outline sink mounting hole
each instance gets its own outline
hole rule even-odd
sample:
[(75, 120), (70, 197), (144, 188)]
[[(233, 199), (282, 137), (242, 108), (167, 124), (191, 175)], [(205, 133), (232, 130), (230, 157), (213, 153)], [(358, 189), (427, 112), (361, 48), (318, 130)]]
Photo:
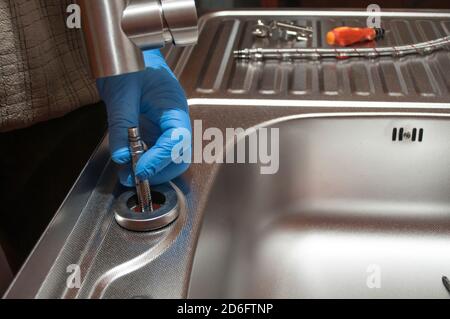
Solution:
[[(151, 191), (152, 202), (154, 210), (157, 210), (164, 206), (166, 202), (166, 199), (165, 195), (159, 192), (155, 191)], [(134, 212), (139, 213), (139, 209), (137, 205), (137, 195), (133, 195), (127, 202), (127, 206), (130, 210)]]

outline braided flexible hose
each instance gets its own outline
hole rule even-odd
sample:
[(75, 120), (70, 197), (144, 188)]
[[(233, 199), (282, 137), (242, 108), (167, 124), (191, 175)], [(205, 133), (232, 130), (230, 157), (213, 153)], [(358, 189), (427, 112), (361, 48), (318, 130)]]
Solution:
[(281, 49), (267, 49), (259, 48), (239, 50), (234, 52), (235, 59), (241, 59), (258, 61), (265, 60), (316, 60), (326, 58), (333, 58), (342, 59), (355, 57), (374, 58), (390, 56), (393, 57), (400, 57), (410, 55), (426, 55), (436, 51), (445, 49), (450, 43), (450, 36), (446, 36), (435, 40), (414, 44), (399, 46), (372, 48), (303, 48)]

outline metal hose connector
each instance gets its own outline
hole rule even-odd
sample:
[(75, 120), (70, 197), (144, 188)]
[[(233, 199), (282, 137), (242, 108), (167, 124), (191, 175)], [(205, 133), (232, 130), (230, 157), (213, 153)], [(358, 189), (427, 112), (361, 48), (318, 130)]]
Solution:
[(436, 51), (445, 49), (450, 43), (450, 36), (446, 36), (435, 40), (414, 44), (399, 46), (372, 48), (300, 48), (278, 49), (268, 49), (260, 48), (239, 50), (234, 52), (235, 59), (242, 60), (251, 60), (255, 61), (270, 60), (317, 60), (327, 58), (343, 59), (357, 57), (368, 58), (391, 57), (401, 57), (411, 55), (426, 55)]
[[(135, 174), (135, 179), (137, 198), (137, 209), (142, 213), (152, 212), (153, 208), (152, 201), (150, 185), (148, 181), (140, 181)], [(133, 173), (135, 173), (137, 164), (141, 157), (146, 151), (145, 143), (141, 140), (138, 128), (129, 128), (128, 133), (129, 141), (132, 160)]]

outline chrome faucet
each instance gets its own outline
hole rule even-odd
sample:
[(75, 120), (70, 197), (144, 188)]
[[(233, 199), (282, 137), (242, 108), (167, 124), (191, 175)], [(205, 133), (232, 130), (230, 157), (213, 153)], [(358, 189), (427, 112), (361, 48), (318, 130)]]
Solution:
[(142, 50), (161, 48), (168, 43), (181, 46), (194, 45), (197, 41), (198, 35), (196, 6), (194, 0), (78, 0), (81, 10), (82, 23), (87, 51), (93, 76), (97, 78), (134, 72), (143, 70), (145, 66)]

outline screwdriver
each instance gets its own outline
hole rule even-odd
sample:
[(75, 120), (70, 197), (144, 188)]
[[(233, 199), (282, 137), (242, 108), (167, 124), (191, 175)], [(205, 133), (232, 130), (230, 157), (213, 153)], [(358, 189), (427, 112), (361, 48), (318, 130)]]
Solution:
[(385, 30), (382, 28), (361, 28), (344, 26), (342, 27), (338, 27), (327, 33), (327, 37), (326, 37), (328, 45), (337, 45), (343, 47), (349, 46), (357, 43), (376, 40), (383, 38), (385, 34)]

